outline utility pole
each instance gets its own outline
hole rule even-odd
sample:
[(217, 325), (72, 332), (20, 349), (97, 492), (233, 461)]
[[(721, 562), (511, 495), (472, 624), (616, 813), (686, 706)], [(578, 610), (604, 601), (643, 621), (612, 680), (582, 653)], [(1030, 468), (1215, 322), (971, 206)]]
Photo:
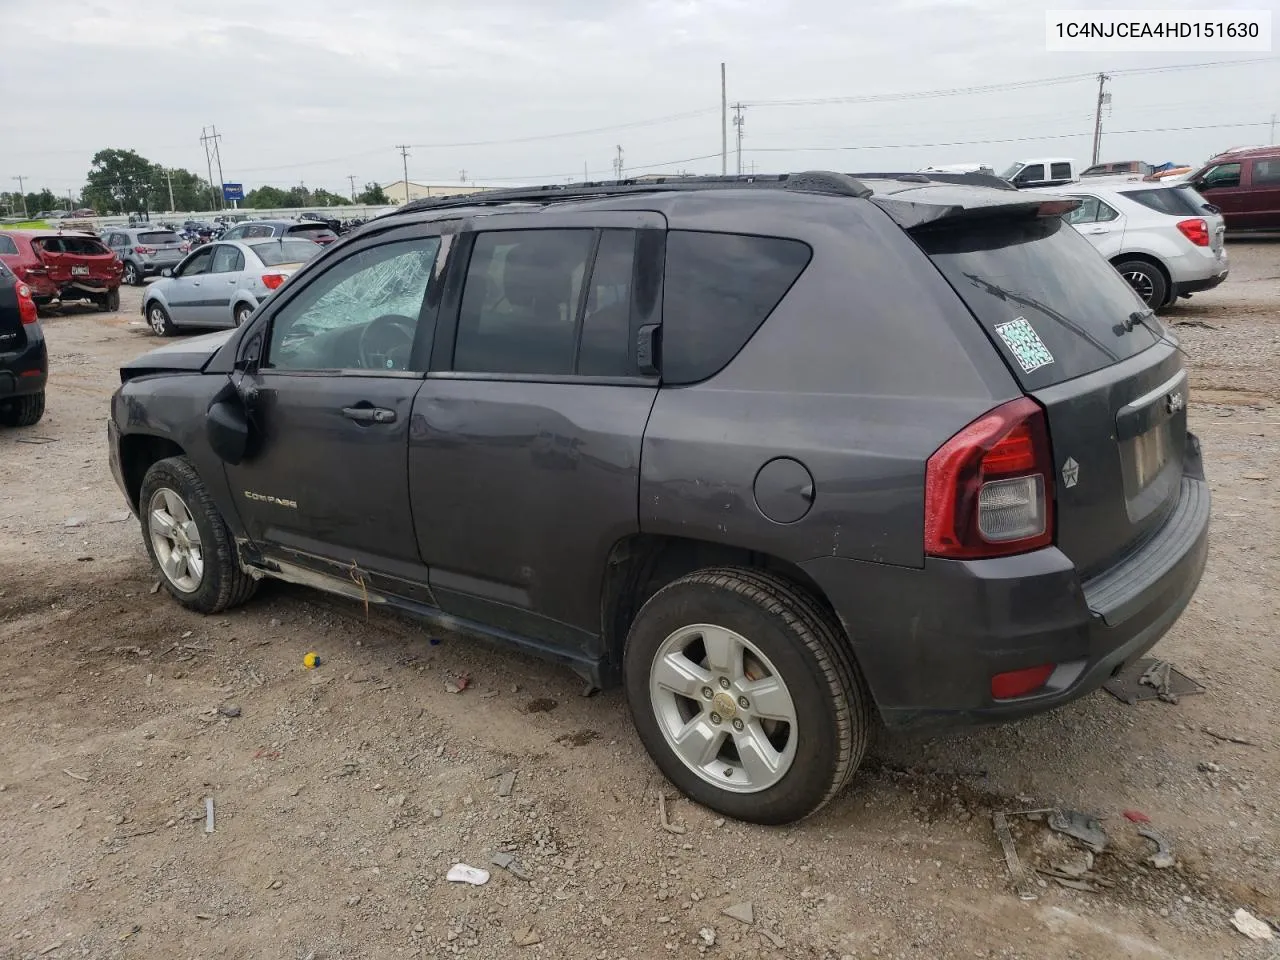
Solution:
[(165, 168), (164, 175), (167, 181), (169, 197), (169, 211), (172, 212), (176, 210), (172, 183), (172, 170)]
[(1102, 112), (1104, 104), (1110, 103), (1110, 95), (1105, 93), (1105, 82), (1111, 78), (1104, 73), (1098, 73), (1098, 93), (1095, 117), (1095, 126), (1091, 164), (1097, 164), (1099, 160), (1102, 129)]
[(721, 95), (722, 156), (722, 168), (721, 172), (722, 176), (727, 175), (727, 128), (728, 124), (727, 111), (726, 66), (722, 61), (720, 65)]
[(212, 173), (212, 157), (209, 145), (210, 137), (205, 127), (202, 127), (202, 133), (200, 139), (206, 155), (206, 164), (208, 180), (212, 194), (213, 205), (212, 209), (217, 209), (221, 194), (220, 188), (215, 189)]
[(14, 176), (12, 179), (16, 180), (19, 184), (19, 192), (22, 202), (23, 217), (29, 216), (26, 203), (24, 188), (24, 176)]
[(1270, 141), (1272, 145), (1276, 144), (1276, 137), (1275, 133), (1277, 122), (1277, 114), (1273, 112), (1271, 116), (1270, 125), (1271, 132)]
[(742, 148), (743, 126), (744, 121), (743, 114), (744, 105), (740, 102), (734, 104), (733, 108), (735, 112), (733, 123), (736, 129), (736, 171), (738, 175), (742, 175)]
[(355, 175), (348, 175), (351, 189), (351, 198), (354, 205), (356, 201)]
[(225, 199), (222, 186), (225, 181), (220, 156), (220, 150), (219, 146), (220, 134), (217, 133), (216, 126), (211, 126), (213, 144), (216, 163), (219, 172), (218, 195), (220, 209), (225, 208)]
[(623, 147), (620, 145), (616, 145), (616, 157), (613, 164), (616, 180), (622, 180), (624, 167), (623, 162)]
[(583, 183), (589, 182), (589, 176), (588, 165), (587, 161), (584, 161), (584, 170)]
[(410, 198), (409, 193), (409, 183), (407, 171), (407, 159), (409, 155), (407, 145), (397, 145), (396, 149), (400, 151), (402, 155), (404, 176), (405, 201), (408, 202)]
[(67, 195), (68, 193), (68, 208), (67, 208), (69, 212), (73, 211), (74, 207), (73, 192), (72, 188), (68, 188)]

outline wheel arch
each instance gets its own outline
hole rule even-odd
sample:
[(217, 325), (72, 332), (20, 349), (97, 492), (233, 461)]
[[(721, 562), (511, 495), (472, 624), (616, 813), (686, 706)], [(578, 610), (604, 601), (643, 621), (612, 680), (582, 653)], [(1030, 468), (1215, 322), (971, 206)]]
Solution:
[(1144, 262), (1159, 270), (1166, 284), (1167, 289), (1172, 283), (1171, 273), (1168, 268), (1160, 258), (1152, 254), (1134, 251), (1118, 254), (1109, 259), (1113, 267), (1118, 267), (1122, 263), (1130, 261)]
[(663, 587), (689, 573), (710, 567), (739, 567), (769, 572), (782, 577), (812, 596), (832, 618), (832, 622), (844, 634), (844, 626), (821, 587), (796, 564), (773, 555), (713, 541), (664, 535), (637, 533), (618, 540), (609, 552), (602, 582), (601, 621), (605, 658), (613, 665), (621, 664), (623, 647), (631, 625), (643, 604)]
[(186, 451), (175, 441), (170, 438), (153, 434), (134, 433), (121, 436), (119, 443), (121, 470), (129, 502), (137, 509), (141, 509), (139, 500), (142, 483), (147, 472), (154, 463), (167, 458), (186, 455)]

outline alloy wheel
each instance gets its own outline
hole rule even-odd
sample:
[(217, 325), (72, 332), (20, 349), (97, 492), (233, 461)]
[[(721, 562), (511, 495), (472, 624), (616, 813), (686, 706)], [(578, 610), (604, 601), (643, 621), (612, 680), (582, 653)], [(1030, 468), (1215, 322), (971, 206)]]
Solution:
[(1154, 285), (1150, 277), (1146, 273), (1139, 271), (1130, 271), (1122, 275), (1144, 302), (1150, 305), (1154, 290)]
[(193, 593), (198, 589), (203, 578), (205, 565), (201, 537), (188, 506), (176, 492), (161, 486), (152, 496), (148, 507), (147, 526), (156, 558), (162, 572), (173, 587), (184, 593)]
[(649, 690), (653, 710), (668, 746), (692, 772), (721, 789), (739, 793), (757, 793), (779, 783), (795, 760), (798, 733), (796, 708), (788, 687), (776, 668), (755, 644), (732, 630), (711, 624), (696, 624), (681, 628), (663, 640), (650, 667)]

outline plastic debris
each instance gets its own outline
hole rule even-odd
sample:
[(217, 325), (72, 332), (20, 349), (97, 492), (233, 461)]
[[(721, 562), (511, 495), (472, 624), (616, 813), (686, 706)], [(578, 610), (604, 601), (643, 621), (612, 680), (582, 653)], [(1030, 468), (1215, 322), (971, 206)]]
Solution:
[(303, 658), (303, 665), (305, 669), (313, 669), (319, 666), (322, 662), (320, 656), (314, 652), (307, 652)]
[(1170, 846), (1163, 836), (1153, 829), (1148, 827), (1139, 827), (1137, 831), (1140, 835), (1150, 840), (1156, 844), (1157, 850), (1147, 858), (1148, 862), (1157, 869), (1166, 869), (1174, 866), (1176, 861)]
[(466, 864), (458, 863), (450, 868), (446, 876), (447, 880), (453, 882), (461, 882), (479, 886), (487, 883), (490, 878), (490, 872), (481, 868), (476, 868)]
[(533, 927), (527, 927), (522, 930), (513, 936), (513, 942), (516, 946), (525, 947), (534, 945), (542, 942), (542, 937)]
[(458, 694), (467, 689), (471, 682), (469, 674), (464, 672), (445, 681), (445, 690), (450, 693), (454, 694)]
[(1268, 941), (1272, 939), (1274, 935), (1269, 925), (1243, 908), (1238, 908), (1231, 919), (1232, 925), (1241, 933), (1253, 940)]
[(206, 815), (205, 822), (205, 834), (212, 834), (214, 831), (214, 802), (212, 797), (205, 797), (205, 811)]
[(235, 704), (226, 703), (221, 705), (217, 708), (217, 712), (224, 717), (231, 718), (235, 718), (241, 716), (241, 707)]
[(1141, 811), (1131, 809), (1123, 811), (1123, 816), (1131, 822), (1139, 824), (1146, 824), (1151, 822), (1150, 817)]
[(497, 852), (491, 858), (491, 863), (508, 872), (519, 879), (530, 882), (533, 878), (523, 868), (514, 855), (506, 852)]
[(716, 933), (711, 927), (701, 927), (698, 933), (699, 937), (704, 945), (709, 946), (713, 946), (716, 942)]
[(658, 807), (660, 826), (666, 831), (677, 835), (681, 835), (685, 834), (687, 829), (685, 826), (671, 823), (668, 818), (666, 806), (666, 796), (659, 790), (658, 797)]
[(1075, 811), (1055, 810), (1048, 814), (1047, 822), (1050, 829), (1075, 838), (1095, 853), (1102, 853), (1107, 843), (1107, 836), (1100, 823), (1097, 819), (1086, 814)]
[(721, 913), (744, 924), (749, 925), (754, 924), (754, 915), (753, 904), (750, 902), (744, 902), (724, 908)]
[(499, 783), (497, 790), (497, 796), (502, 797), (509, 797), (513, 791), (517, 775), (516, 771), (510, 771), (503, 774)]

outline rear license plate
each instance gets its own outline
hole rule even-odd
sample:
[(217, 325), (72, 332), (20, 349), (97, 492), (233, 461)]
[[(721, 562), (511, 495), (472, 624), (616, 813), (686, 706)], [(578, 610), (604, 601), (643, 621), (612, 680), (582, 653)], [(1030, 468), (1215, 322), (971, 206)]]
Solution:
[(73, 265), (70, 270), (71, 276), (88, 276), (90, 272), (88, 266), (82, 265)]

